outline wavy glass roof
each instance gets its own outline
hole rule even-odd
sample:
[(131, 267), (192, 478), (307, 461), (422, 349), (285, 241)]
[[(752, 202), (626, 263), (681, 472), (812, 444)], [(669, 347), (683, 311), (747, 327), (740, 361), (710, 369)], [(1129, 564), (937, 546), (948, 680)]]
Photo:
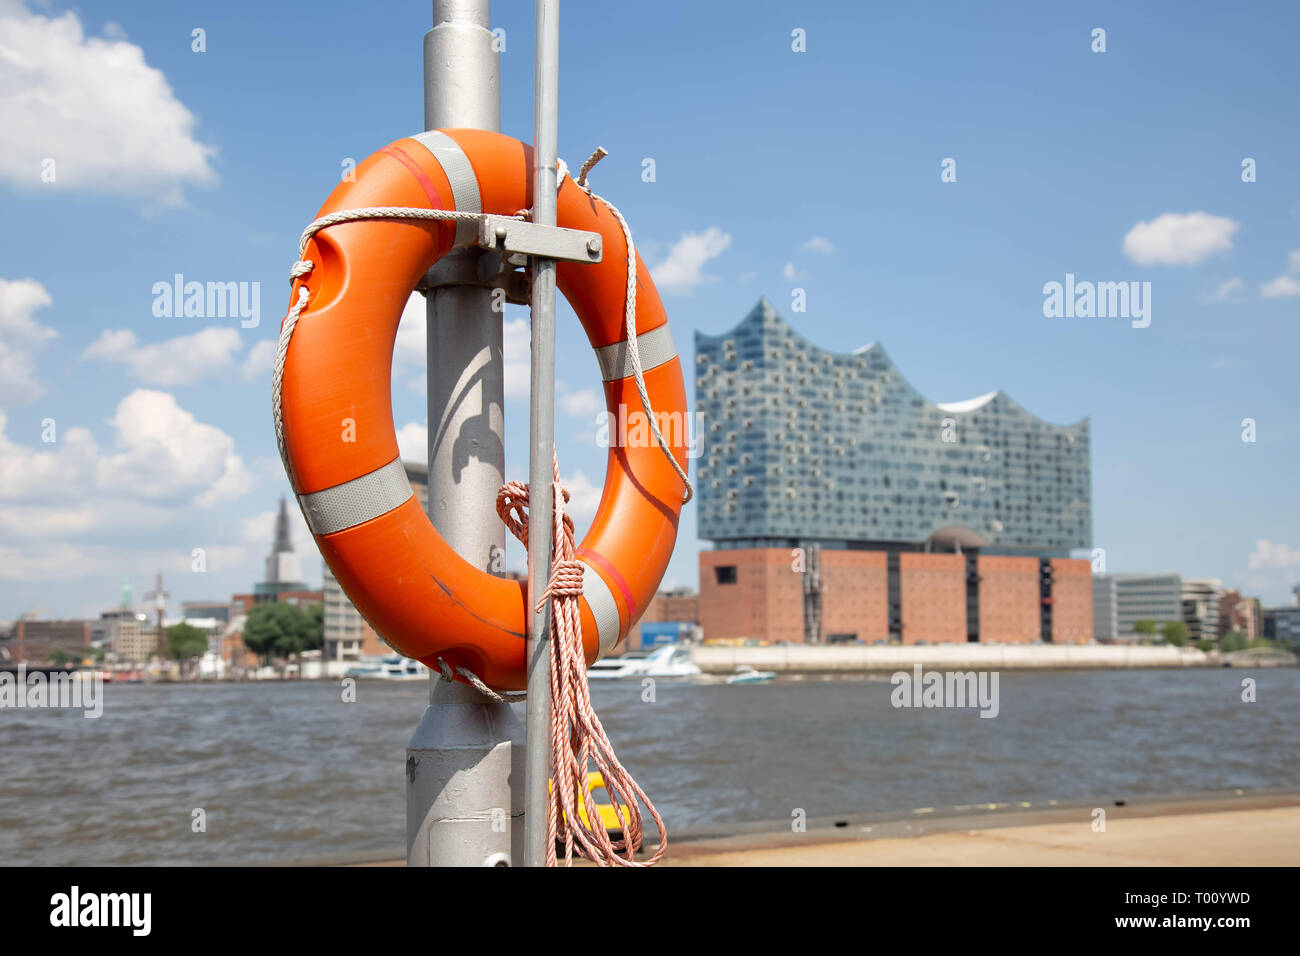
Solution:
[(1091, 546), (1089, 420), (1057, 426), (1037, 418), (999, 391), (963, 401), (936, 404), (913, 389), (878, 343), (846, 354), (820, 349), (798, 333), (763, 298), (737, 326), (721, 335), (696, 334), (696, 402), (705, 422), (699, 466), (699, 536), (709, 540), (805, 539), (871, 542), (924, 542), (940, 530), (969, 529), (966, 539), (1000, 547), (1058, 551)]

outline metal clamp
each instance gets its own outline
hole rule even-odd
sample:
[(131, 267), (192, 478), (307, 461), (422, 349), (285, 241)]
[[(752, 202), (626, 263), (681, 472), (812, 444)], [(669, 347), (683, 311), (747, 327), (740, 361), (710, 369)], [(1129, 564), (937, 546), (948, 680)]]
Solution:
[(530, 278), (527, 272), (506, 261), (504, 256), (498, 253), (485, 251), (480, 254), (475, 246), (448, 254), (422, 277), (415, 290), (426, 296), (439, 287), (472, 286), (503, 289), (507, 303), (528, 305), (530, 293)]
[(480, 219), (478, 243), (481, 247), (502, 253), (505, 261), (513, 265), (525, 265), (528, 256), (554, 260), (588, 263), (600, 263), (602, 256), (602, 241), (599, 233), (544, 225), (517, 219), (488, 215)]

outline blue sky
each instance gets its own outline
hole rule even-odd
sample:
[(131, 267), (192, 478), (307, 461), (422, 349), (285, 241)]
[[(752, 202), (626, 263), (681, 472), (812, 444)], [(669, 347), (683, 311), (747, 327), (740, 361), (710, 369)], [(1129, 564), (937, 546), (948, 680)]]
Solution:
[[(689, 358), (693, 329), (716, 333), (732, 327), (763, 294), (818, 346), (845, 351), (878, 340), (913, 384), (933, 401), (955, 401), (999, 388), (1050, 422), (1092, 418), (1094, 535), (1111, 571), (1166, 570), (1216, 578), (1280, 604), (1300, 574), (1296, 357), (1300, 343), (1300, 133), (1294, 120), (1300, 70), (1292, 48), (1300, 17), (1294, 4), (896, 4), (658, 3), (650, 16), (632, 5), (569, 1), (562, 7), (560, 151), (574, 167), (598, 144), (610, 150), (592, 183), (622, 209), (664, 294), (678, 345)], [(270, 429), (267, 355), (285, 307), (296, 238), (336, 183), (346, 158), (360, 159), (421, 125), (421, 36), (430, 25), (428, 0), (375, 4), (0, 3), (0, 616), (94, 614), (114, 604), (124, 574), (141, 594), (160, 568), (175, 599), (225, 598), (259, 580), (277, 497), (287, 492)], [(596, 502), (605, 459), (595, 445), (596, 368), (571, 312), (561, 309), (559, 455), (582, 519)], [(190, 280), (261, 283), (261, 322), (154, 316), (152, 286), (178, 273)], [(1151, 282), (1151, 326), (1139, 329), (1123, 318), (1045, 318), (1043, 284), (1077, 280)], [(503, 131), (532, 139), (532, 3), (497, 2), (493, 23), (504, 28)], [(507, 473), (526, 475), (526, 309), (508, 312)], [(421, 351), (400, 346), (394, 378), (395, 423), (411, 445), (425, 422)], [(667, 584), (696, 584), (695, 510), (688, 505)], [(319, 558), (298, 528), (308, 578), (319, 582)], [(793, 289), (806, 290), (807, 312), (791, 312)], [(956, 182), (941, 182), (943, 159), (956, 160)], [(193, 548), (204, 548), (207, 571), (192, 573)], [(1092, 53), (1094, 28), (1105, 29), (1106, 53)], [(1256, 182), (1242, 182), (1243, 158), (1255, 159)], [(1244, 418), (1255, 419), (1256, 442), (1241, 441)], [(206, 30), (206, 52), (192, 51), (193, 29)], [(806, 31), (806, 52), (792, 51), (793, 29)], [(644, 158), (655, 159), (655, 182), (641, 180)]]

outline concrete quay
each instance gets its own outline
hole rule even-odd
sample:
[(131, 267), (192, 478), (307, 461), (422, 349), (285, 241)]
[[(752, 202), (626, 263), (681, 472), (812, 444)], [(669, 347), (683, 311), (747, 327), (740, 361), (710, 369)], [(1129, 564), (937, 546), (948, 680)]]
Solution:
[[(1155, 798), (1145, 801), (1097, 801), (1077, 804), (993, 805), (956, 808), (918, 808), (906, 816), (810, 821), (806, 832), (750, 832), (694, 839), (688, 833), (672, 843), (663, 866), (1292, 866), (1300, 864), (1300, 793), (1293, 791), (1232, 791), (1227, 793)], [(1097, 808), (1105, 810), (1105, 829), (1096, 829)]]
[[(742, 665), (783, 673), (863, 673), (905, 671), (918, 664), (927, 669), (952, 670), (1071, 669), (1222, 667), (1226, 662), (1217, 654), (1173, 646), (1010, 644), (961, 643), (941, 645), (777, 645), (767, 646), (693, 645), (692, 658), (705, 674), (730, 674)], [(1295, 655), (1280, 655), (1279, 663), (1296, 664)], [(1244, 658), (1231, 661), (1234, 666), (1251, 666)]]

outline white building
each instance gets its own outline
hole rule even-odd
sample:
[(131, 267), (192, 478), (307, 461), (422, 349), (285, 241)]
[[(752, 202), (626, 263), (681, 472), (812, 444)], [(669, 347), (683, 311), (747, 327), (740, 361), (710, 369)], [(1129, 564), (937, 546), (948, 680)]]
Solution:
[(1181, 587), (1182, 610), (1182, 618), (1188, 629), (1188, 644), (1194, 644), (1203, 640), (1217, 640), (1219, 617), (1219, 601), (1223, 593), (1222, 582), (1218, 579), (1184, 580)]
[[(1093, 576), (1094, 636), (1097, 641), (1136, 640), (1134, 625), (1141, 620), (1155, 621), (1158, 626), (1166, 622), (1183, 620), (1182, 581), (1176, 573), (1131, 574), (1098, 574)], [(1217, 627), (1217, 598), (1215, 604), (1215, 622)]]

